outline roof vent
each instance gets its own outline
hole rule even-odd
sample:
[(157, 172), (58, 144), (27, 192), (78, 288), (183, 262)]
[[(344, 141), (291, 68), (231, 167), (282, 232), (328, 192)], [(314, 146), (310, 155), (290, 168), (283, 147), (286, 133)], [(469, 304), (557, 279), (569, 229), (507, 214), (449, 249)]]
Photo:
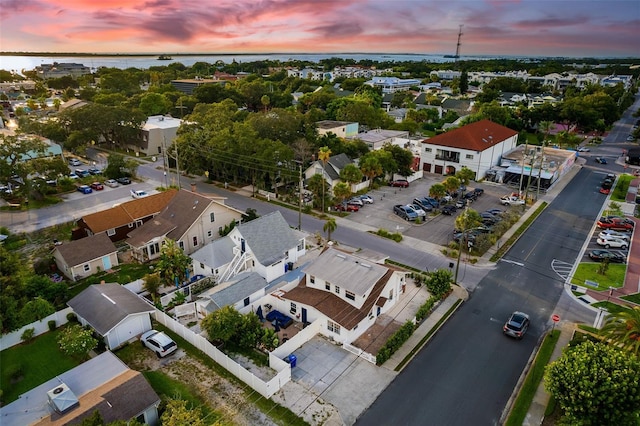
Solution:
[(346, 259), (346, 256), (341, 254), (336, 254), (336, 257), (343, 259)]
[(50, 405), (57, 413), (62, 414), (67, 412), (79, 405), (79, 401), (73, 392), (69, 388), (66, 384), (62, 383), (60, 385), (53, 389), (47, 392), (48, 401)]

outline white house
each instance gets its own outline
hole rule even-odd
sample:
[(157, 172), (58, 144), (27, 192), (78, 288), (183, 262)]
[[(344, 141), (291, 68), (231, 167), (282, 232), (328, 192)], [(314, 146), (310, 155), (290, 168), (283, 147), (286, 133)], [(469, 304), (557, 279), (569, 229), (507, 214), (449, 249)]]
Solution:
[(242, 272), (225, 283), (214, 287), (200, 294), (196, 302), (196, 310), (199, 316), (203, 318), (212, 312), (226, 306), (232, 306), (235, 310), (240, 311), (262, 298), (265, 294), (265, 290), (268, 284), (266, 280), (256, 272)]
[(242, 216), (242, 212), (224, 204), (222, 199), (214, 199), (182, 189), (169, 202), (167, 206), (155, 217), (129, 233), (126, 242), (131, 248), (134, 259), (140, 262), (146, 262), (160, 256), (161, 247), (167, 238), (176, 241), (179, 247), (188, 255), (216, 239), (220, 238), (220, 231), (232, 222), (239, 222)]
[(406, 272), (340, 251), (330, 247), (315, 260), (303, 268), (305, 275), (298, 285), (289, 291), (280, 289), (268, 300), (274, 309), (294, 315), (303, 323), (313, 322), (319, 319), (323, 322), (322, 333), (338, 342), (350, 343), (365, 332), (375, 321), (378, 316), (385, 313), (394, 306), (400, 294), (404, 293), (406, 284)]
[[(315, 175), (322, 175), (328, 184), (332, 190), (341, 180), (340, 175), (341, 170), (348, 164), (355, 164), (346, 154), (342, 153), (329, 158), (326, 164), (319, 160), (314, 161), (304, 172), (305, 179), (309, 179)], [(353, 185), (352, 184), (351, 191), (355, 192), (367, 186), (368, 181), (364, 181)]]
[(444, 175), (454, 174), (464, 166), (475, 172), (475, 180), (483, 178), (488, 170), (500, 163), (503, 154), (513, 149), (517, 143), (518, 132), (487, 120), (482, 120), (441, 134), (423, 141), (421, 157), (422, 169), (426, 172)]
[(145, 155), (164, 155), (165, 150), (169, 148), (176, 138), (178, 129), (182, 123), (181, 119), (171, 117), (162, 115), (149, 116), (143, 126), (141, 131), (141, 135), (139, 143), (131, 146), (132, 149), (137, 150)]
[(252, 271), (270, 282), (284, 275), (306, 252), (305, 235), (290, 228), (281, 213), (277, 211), (251, 221), (238, 225), (230, 232), (228, 236), (205, 246), (192, 255), (194, 274), (198, 274), (215, 277), (219, 283), (224, 283), (244, 271)]
[(81, 324), (90, 326), (103, 338), (107, 348), (112, 350), (122, 346), (132, 339), (136, 338), (151, 328), (150, 314), (154, 311), (154, 307), (141, 300), (138, 296), (117, 283), (108, 283), (92, 285), (67, 302), (77, 316)]
[(355, 136), (358, 134), (359, 124), (356, 122), (350, 122), (327, 120), (319, 121), (315, 125), (319, 136), (325, 135), (329, 133), (332, 133), (341, 138), (347, 138)]

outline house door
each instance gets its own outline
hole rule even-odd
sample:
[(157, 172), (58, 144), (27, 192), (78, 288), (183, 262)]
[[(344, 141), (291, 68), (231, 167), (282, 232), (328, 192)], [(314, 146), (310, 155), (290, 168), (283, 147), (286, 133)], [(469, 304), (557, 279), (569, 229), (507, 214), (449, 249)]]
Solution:
[(423, 163), (423, 171), (430, 173), (431, 171), (431, 164), (429, 163)]
[(381, 312), (381, 307), (379, 306), (378, 305), (377, 310), (376, 316), (379, 316)]
[(301, 308), (301, 320), (304, 325), (307, 321), (307, 312), (306, 308)]
[(241, 254), (244, 254), (246, 249), (245, 243), (246, 244), (244, 239), (241, 239)]
[(103, 264), (103, 269), (106, 271), (111, 269), (112, 265), (111, 261), (110, 256), (104, 256), (102, 260)]
[(443, 174), (443, 166), (441, 165), (435, 165), (435, 174)]

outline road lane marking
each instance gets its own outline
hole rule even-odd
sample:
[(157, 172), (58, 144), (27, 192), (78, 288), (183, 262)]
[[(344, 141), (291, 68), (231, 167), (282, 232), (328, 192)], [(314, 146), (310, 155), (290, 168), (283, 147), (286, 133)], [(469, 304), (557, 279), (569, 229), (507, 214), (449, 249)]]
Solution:
[(523, 267), (525, 266), (524, 263), (514, 261), (506, 259), (501, 259), (502, 262), (504, 262), (516, 265)]

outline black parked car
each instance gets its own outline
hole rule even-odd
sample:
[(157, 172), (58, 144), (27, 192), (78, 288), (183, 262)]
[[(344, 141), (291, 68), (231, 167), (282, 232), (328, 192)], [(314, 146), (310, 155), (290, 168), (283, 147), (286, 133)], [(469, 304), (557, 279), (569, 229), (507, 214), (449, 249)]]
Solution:
[(123, 185), (127, 185), (131, 184), (131, 182), (130, 178), (126, 177), (121, 177), (116, 179), (117, 182)]
[(446, 205), (441, 208), (442, 215), (443, 214), (448, 215), (452, 215), (456, 212), (456, 208), (455, 205)]
[(613, 263), (623, 263), (627, 260), (623, 255), (618, 253), (606, 250), (592, 250), (589, 254), (590, 258), (595, 261), (602, 261), (607, 260)]

